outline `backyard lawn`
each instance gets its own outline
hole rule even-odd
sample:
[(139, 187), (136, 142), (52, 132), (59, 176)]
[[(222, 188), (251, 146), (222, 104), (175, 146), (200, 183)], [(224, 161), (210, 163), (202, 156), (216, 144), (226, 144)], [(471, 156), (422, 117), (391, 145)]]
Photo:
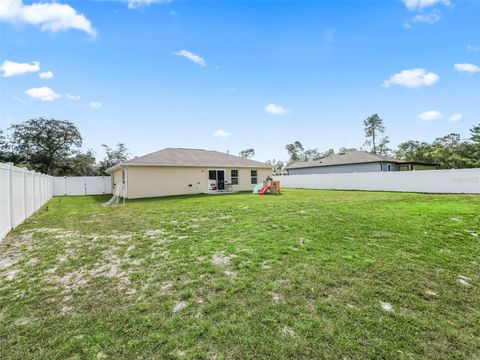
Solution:
[(104, 196), (55, 198), (0, 243), (0, 359), (7, 359), (203, 359), (291, 358), (296, 359), (480, 359), (480, 196), (301, 190), (286, 190), (279, 196), (255, 196), (250, 194), (206, 195), (130, 201), (124, 206), (105, 208), (100, 205), (109, 198)]

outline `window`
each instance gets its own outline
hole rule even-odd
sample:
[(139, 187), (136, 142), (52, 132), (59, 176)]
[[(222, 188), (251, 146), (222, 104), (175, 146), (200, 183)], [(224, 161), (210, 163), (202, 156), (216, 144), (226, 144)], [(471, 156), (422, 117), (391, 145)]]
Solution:
[(251, 184), (257, 184), (257, 170), (251, 170)]
[(239, 184), (238, 177), (238, 170), (231, 170), (231, 184), (233, 185), (237, 185)]

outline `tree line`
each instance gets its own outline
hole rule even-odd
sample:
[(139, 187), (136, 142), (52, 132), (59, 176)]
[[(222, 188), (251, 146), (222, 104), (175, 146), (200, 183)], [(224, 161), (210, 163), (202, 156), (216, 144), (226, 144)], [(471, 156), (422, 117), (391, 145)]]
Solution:
[[(386, 129), (383, 120), (378, 114), (373, 114), (363, 121), (365, 141), (361, 150), (380, 155), (392, 157), (401, 160), (422, 162), (436, 164), (439, 169), (464, 168), (480, 168), (480, 124), (472, 127), (468, 138), (464, 139), (457, 133), (451, 133), (436, 139), (431, 143), (414, 140), (410, 140), (400, 143), (394, 151), (389, 147), (390, 139), (385, 135)], [(294, 162), (303, 161), (314, 161), (334, 154), (358, 149), (343, 147), (336, 152), (333, 148), (322, 152), (317, 148), (306, 150), (300, 141), (295, 141), (285, 146), (289, 157), (286, 162), (274, 159), (267, 162), (273, 167), (274, 174), (281, 174), (285, 172), (285, 167)]]
[(129, 154), (125, 144), (119, 143), (113, 147), (103, 144), (105, 152), (105, 157), (97, 162), (95, 154), (92, 150), (81, 151), (83, 140), (79, 130), (71, 121), (41, 118), (31, 119), (25, 122), (11, 125), (7, 137), (0, 128), (0, 162), (11, 162), (21, 167), (26, 167), (36, 171), (55, 176), (88, 176), (107, 175), (105, 171), (112, 166), (128, 160)]
[[(0, 162), (12, 162), (19, 166), (27, 167), (36, 171), (56, 176), (85, 176), (106, 175), (106, 169), (128, 160), (130, 155), (124, 143), (119, 143), (113, 147), (102, 144), (106, 154), (98, 163), (93, 150), (81, 151), (83, 140), (78, 128), (71, 122), (66, 120), (48, 119), (41, 117), (10, 126), (7, 137), (0, 128)], [(359, 149), (376, 154), (386, 156), (391, 156), (401, 160), (434, 163), (439, 169), (462, 168), (480, 168), (480, 124), (472, 127), (468, 138), (463, 138), (457, 133), (451, 133), (436, 139), (431, 143), (414, 140), (409, 140), (399, 144), (395, 150), (389, 148), (389, 137), (385, 136), (386, 128), (382, 118), (377, 114), (373, 114), (363, 121), (365, 140), (364, 147)], [(287, 161), (273, 159), (266, 162), (273, 167), (274, 174), (284, 173), (286, 165), (299, 161), (314, 161), (334, 154), (357, 149), (342, 147), (336, 153), (333, 148), (322, 152), (318, 148), (306, 149), (299, 140), (284, 146), (289, 156)], [(244, 158), (252, 158), (256, 151), (252, 148), (247, 148), (238, 154)]]

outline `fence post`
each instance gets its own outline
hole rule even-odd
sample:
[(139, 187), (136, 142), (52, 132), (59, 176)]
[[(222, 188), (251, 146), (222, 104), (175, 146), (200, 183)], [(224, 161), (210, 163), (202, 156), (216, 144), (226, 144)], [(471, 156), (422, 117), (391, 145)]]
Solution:
[(9, 204), (8, 208), (9, 210), (9, 228), (12, 229), (14, 224), (13, 217), (13, 181), (12, 183), (13, 177), (13, 163), (7, 163), (8, 167), (9, 166), (8, 170), (9, 172), (8, 176), (9, 180), (9, 200), (8, 198)]
[(27, 169), (25, 168), (23, 168), (23, 210), (23, 220), (26, 220), (27, 218), (27, 179), (26, 181), (27, 175)]

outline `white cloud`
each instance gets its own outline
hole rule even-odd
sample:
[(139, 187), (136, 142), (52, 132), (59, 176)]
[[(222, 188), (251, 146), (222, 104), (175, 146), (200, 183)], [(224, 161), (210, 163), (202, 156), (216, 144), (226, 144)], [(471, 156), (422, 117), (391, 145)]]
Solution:
[(79, 101), (81, 97), (78, 95), (72, 95), (67, 93), (66, 95), (65, 93), (65, 97), (69, 100), (75, 101)]
[(22, 0), (0, 0), (0, 21), (12, 23), (25, 23), (40, 26), (42, 31), (47, 31), (56, 32), (61, 30), (74, 29), (80, 30), (85, 32), (92, 36), (96, 36), (96, 32), (91, 23), (84, 15), (79, 13), (69, 5), (56, 2), (40, 2), (29, 5), (25, 5)]
[(7, 60), (0, 66), (0, 71), (2, 71), (4, 77), (8, 77), (18, 75), (20, 75), (32, 72), (38, 72), (40, 69), (40, 62), (34, 61), (31, 63), (19, 63)]
[(443, 116), (440, 112), (433, 110), (429, 111), (427, 111), (420, 114), (418, 116), (419, 119), (426, 121), (438, 120), (442, 118)]
[(224, 129), (219, 129), (212, 133), (213, 136), (218, 137), (225, 139), (229, 138), (232, 134), (223, 130)]
[(475, 52), (480, 51), (480, 46), (477, 46), (469, 44), (467, 46), (467, 50), (473, 52)]
[(53, 72), (49, 71), (45, 72), (43, 72), (38, 74), (38, 76), (42, 79), (50, 79), (54, 77), (54, 76)]
[(425, 69), (419, 68), (408, 70), (403, 70), (402, 72), (392, 75), (389, 79), (384, 81), (383, 87), (389, 87), (393, 85), (399, 85), (404, 86), (408, 88), (417, 88), (425, 86), (431, 86), (437, 82), (440, 77), (436, 74), (431, 72), (427, 73)]
[(404, 26), (407, 28), (411, 28), (411, 25), (414, 23), (433, 24), (437, 22), (441, 19), (441, 13), (438, 11), (433, 11), (433, 12), (426, 14), (419, 14), (410, 19), (405, 21)]
[(480, 67), (474, 64), (466, 63), (462, 63), (464, 64), (456, 64), (454, 65), (454, 69), (460, 72), (467, 72), (472, 74), (475, 73), (480, 72)]
[(25, 91), (26, 94), (33, 98), (42, 100), (43, 101), (52, 101), (58, 98), (60, 98), (60, 95), (56, 93), (51, 89), (47, 87), (42, 87), (38, 88), (32, 88)]
[(451, 2), (450, 0), (403, 0), (404, 3), (408, 10), (415, 11), (421, 10), (425, 8), (434, 6), (438, 4), (443, 4), (448, 6), (452, 3)]
[(101, 102), (97, 101), (91, 101), (90, 104), (91, 108), (94, 109), (99, 109), (104, 105)]
[(463, 116), (461, 113), (456, 113), (458, 114), (454, 114), (449, 117), (449, 120), (453, 122), (455, 122), (462, 121), (464, 117)]
[(283, 107), (279, 105), (273, 104), (269, 104), (264, 108), (265, 112), (275, 115), (284, 115), (288, 113), (289, 111)]
[(189, 51), (185, 50), (182, 50), (178, 52), (173, 53), (178, 56), (184, 57), (196, 63), (201, 66), (206, 66), (206, 63), (203, 58)]
[(133, 9), (135, 9), (141, 7), (150, 5), (156, 3), (163, 3), (170, 2), (170, 0), (127, 0), (128, 8)]

